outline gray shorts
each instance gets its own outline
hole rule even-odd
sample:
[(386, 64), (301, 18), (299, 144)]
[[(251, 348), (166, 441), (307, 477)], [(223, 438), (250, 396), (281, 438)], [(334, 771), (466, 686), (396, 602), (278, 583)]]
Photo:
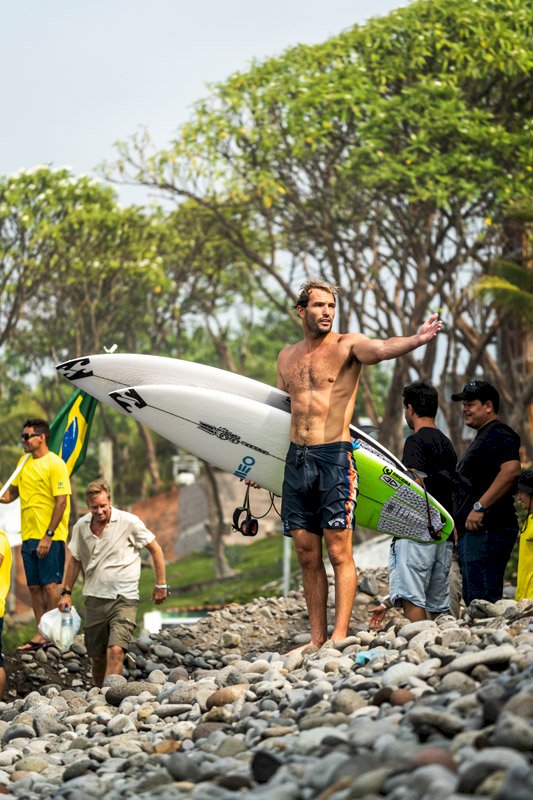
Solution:
[(389, 586), (390, 600), (396, 606), (402, 598), (433, 613), (447, 613), (450, 607), (450, 580), (449, 576), (453, 546), (452, 542), (425, 545), (406, 539), (394, 539), (391, 545), (389, 560)]

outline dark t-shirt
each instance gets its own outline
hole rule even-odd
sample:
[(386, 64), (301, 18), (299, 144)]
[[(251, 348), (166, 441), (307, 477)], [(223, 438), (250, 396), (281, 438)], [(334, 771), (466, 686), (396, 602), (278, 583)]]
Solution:
[(430, 427), (423, 427), (406, 439), (402, 457), (402, 461), (407, 467), (422, 471), (428, 476), (424, 481), (427, 491), (440, 502), (446, 510), (452, 513), (453, 501), (452, 495), (453, 483), (457, 459), (456, 453), (450, 440), (440, 430)]
[[(481, 428), (458, 464), (454, 489), (454, 518), (459, 532), (464, 532), (465, 521), (473, 506), (493, 482), (500, 470), (501, 464), (513, 460), (519, 460), (520, 436), (506, 424), (498, 420), (494, 420)], [(494, 530), (498, 528), (518, 529), (513, 497), (514, 488), (489, 508), (483, 518), (484, 530)]]

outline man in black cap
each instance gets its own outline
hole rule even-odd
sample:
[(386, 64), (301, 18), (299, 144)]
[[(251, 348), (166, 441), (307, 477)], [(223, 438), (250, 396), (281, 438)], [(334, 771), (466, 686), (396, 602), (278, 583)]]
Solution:
[(474, 379), (466, 384), (461, 392), (452, 395), (452, 401), (462, 401), (465, 424), (478, 432), (458, 464), (454, 489), (454, 515), (458, 536), (458, 551), (463, 583), (463, 597), (467, 606), (475, 598), (494, 602), (502, 597), (504, 572), (517, 537), (518, 529), (513, 498), (520, 469), (519, 451), (520, 439), (517, 433), (499, 419), (499, 393), (489, 382)]

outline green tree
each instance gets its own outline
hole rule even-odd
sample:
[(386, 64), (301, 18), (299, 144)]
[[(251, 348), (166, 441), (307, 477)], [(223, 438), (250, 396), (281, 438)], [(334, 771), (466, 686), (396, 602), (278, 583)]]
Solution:
[(517, 246), (514, 252), (509, 253), (507, 259), (498, 259), (492, 267), (489, 273), (477, 281), (473, 288), (473, 296), (482, 298), (501, 312), (512, 317), (515, 322), (526, 324), (533, 321), (533, 275), (529, 263), (532, 237), (533, 209), (530, 205), (515, 209), (510, 209), (505, 223), (514, 223), (514, 227), (517, 231)]
[[(495, 356), (492, 347), (502, 323), (493, 309), (471, 301), (468, 285), (488, 268), (501, 246), (499, 225), (485, 225), (487, 217), (497, 222), (510, 199), (517, 200), (530, 192), (531, 49), (532, 5), (515, 0), (424, 0), (345, 32), (316, 47), (301, 46), (230, 77), (198, 105), (169, 148), (155, 153), (143, 135), (121, 145), (114, 177), (161, 189), (178, 202), (191, 201), (214, 219), (227, 239), (263, 277), (263, 286), (275, 286), (292, 303), (296, 281), (311, 273), (341, 285), (345, 292), (339, 303), (339, 326), (382, 337), (413, 332), (433, 308), (443, 308), (448, 330), (437, 343), (394, 363), (382, 423), (384, 442), (399, 449), (401, 433), (401, 385), (415, 376), (433, 377), (446, 395), (479, 369), (500, 388), (505, 401), (524, 409), (533, 389)], [(456, 443), (461, 439), (462, 424), (456, 408), (444, 408)], [(361, 377), (366, 415), (375, 416), (367, 371)], [(529, 433), (522, 424), (521, 432), (530, 446)]]

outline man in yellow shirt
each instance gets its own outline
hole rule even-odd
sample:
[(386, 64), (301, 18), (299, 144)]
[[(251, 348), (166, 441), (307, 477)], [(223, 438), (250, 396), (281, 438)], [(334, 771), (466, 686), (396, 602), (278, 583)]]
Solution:
[(533, 599), (533, 469), (527, 469), (522, 472), (518, 480), (517, 493), (517, 500), (527, 513), (520, 533), (519, 544), (519, 551), (517, 572), (516, 601), (523, 599)]
[(0, 701), (3, 697), (7, 680), (2, 651), (2, 637), (6, 598), (9, 592), (12, 560), (11, 548), (7, 536), (4, 531), (0, 530)]
[[(0, 499), (1, 503), (8, 503), (20, 496), (21, 508), (21, 526), (22, 544), (21, 551), (27, 582), (31, 595), (36, 625), (45, 612), (56, 607), (59, 601), (65, 561), (65, 543), (67, 538), (71, 491), (68, 470), (63, 460), (48, 449), (49, 429), (48, 423), (41, 419), (29, 419), (24, 423), (21, 439), (25, 454), (31, 455), (4, 495)], [(46, 639), (38, 632), (18, 650), (22, 651), (35, 650), (46, 645)]]

